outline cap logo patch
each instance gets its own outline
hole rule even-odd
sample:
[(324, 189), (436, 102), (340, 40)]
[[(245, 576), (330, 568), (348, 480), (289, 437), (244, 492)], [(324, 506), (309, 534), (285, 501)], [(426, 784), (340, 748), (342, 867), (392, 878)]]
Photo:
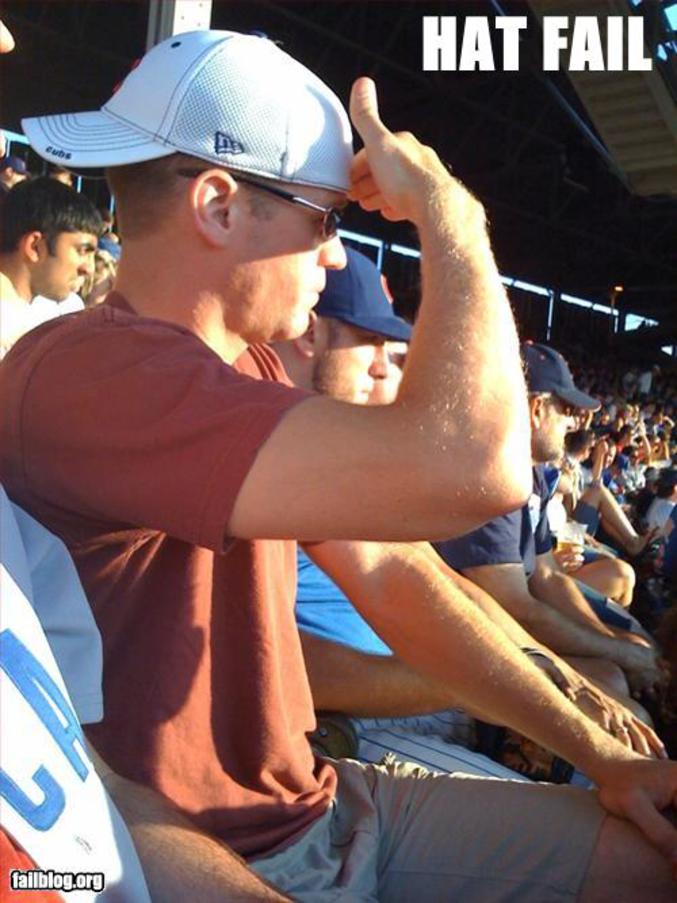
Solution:
[(245, 149), (241, 142), (220, 131), (215, 132), (214, 147), (215, 154), (239, 154), (244, 153)]
[(55, 148), (51, 146), (46, 146), (45, 152), (50, 154), (58, 158), (63, 159), (71, 159), (71, 153), (63, 150)]

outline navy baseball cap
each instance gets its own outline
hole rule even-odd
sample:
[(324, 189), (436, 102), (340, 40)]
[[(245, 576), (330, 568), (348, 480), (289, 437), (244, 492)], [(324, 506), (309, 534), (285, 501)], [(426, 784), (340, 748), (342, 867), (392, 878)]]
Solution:
[(28, 170), (25, 161), (21, 157), (11, 155), (0, 158), (0, 172), (8, 168), (12, 168), (17, 173), (23, 175), (28, 175)]
[(343, 270), (328, 270), (326, 286), (315, 308), (316, 313), (320, 316), (334, 318), (369, 332), (378, 334), (393, 340), (410, 341), (412, 327), (406, 321), (395, 315), (393, 308), (385, 292), (381, 274), (376, 266), (369, 258), (346, 245), (347, 265)]
[(601, 402), (576, 388), (571, 372), (564, 358), (557, 351), (545, 345), (527, 342), (522, 345), (522, 354), (526, 369), (526, 378), (528, 391), (538, 393), (550, 393), (577, 408), (596, 410), (601, 407)]

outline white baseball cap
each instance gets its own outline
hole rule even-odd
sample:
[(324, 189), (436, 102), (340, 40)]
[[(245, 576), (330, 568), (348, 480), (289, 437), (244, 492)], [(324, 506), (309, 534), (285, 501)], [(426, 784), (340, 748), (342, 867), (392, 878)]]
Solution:
[(334, 93), (315, 75), (265, 37), (225, 31), (206, 30), (178, 34), (153, 47), (133, 69), (107, 103), (98, 111), (68, 113), (23, 119), (21, 124), (33, 148), (45, 159), (73, 168), (109, 167), (151, 160), (181, 152), (230, 169), (272, 179), (344, 191), (349, 188), (349, 168), (353, 153), (351, 128), (345, 109)]

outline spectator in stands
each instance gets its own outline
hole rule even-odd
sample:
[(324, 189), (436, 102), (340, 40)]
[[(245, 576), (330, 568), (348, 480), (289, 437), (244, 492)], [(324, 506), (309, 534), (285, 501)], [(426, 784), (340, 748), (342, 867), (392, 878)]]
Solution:
[(632, 398), (635, 391), (639, 372), (637, 367), (631, 367), (624, 374), (621, 381), (624, 394), (626, 398)]
[[(409, 135), (394, 135), (379, 121), (372, 82), (358, 79), (352, 97), (354, 120), (366, 147), (352, 159), (349, 123), (336, 99), (322, 83), (264, 38), (205, 31), (179, 35), (153, 48), (102, 110), (69, 118), (68, 145), (73, 166), (108, 165), (125, 243), (116, 294), (100, 306), (32, 332), (0, 368), (1, 470), (25, 502), (69, 539), (103, 633), (107, 674), (106, 719), (94, 735), (119, 769), (157, 785), (208, 831), (233, 841), (258, 872), (284, 883), (289, 894), (310, 900), (338, 894), (394, 899), (484, 896), (502, 886), (539, 900), (555, 883), (567, 895), (620, 893), (617, 861), (623, 862), (622, 891), (667, 898), (672, 890), (667, 865), (637, 831), (602, 813), (594, 796), (574, 789), (428, 775), (419, 781), (406, 770), (313, 760), (305, 737), (314, 721), (293, 615), (294, 544), (275, 537), (365, 537), (394, 541), (462, 532), (521, 503), (527, 492), (528, 457), (524, 391), (510, 311), (488, 246), (482, 209), (430, 151)], [(677, 852), (677, 837), (658, 813), (677, 793), (677, 765), (642, 759), (600, 731), (573, 706), (471, 606), (450, 608), (438, 564), (416, 547), (340, 541), (322, 543), (314, 558), (359, 594), (361, 607), (397, 653), (486, 715), (506, 720), (588, 771), (609, 810), (635, 818), (668, 858)], [(415, 335), (397, 401), (380, 409), (348, 405), (287, 387), (276, 356), (256, 343), (301, 334), (328, 270), (345, 263), (335, 229), (346, 191), (366, 209), (417, 224), (421, 238), (424, 292)], [(50, 155), (44, 120), (24, 120), (24, 129), (39, 153)], [(13, 449), (28, 445), (29, 468), (18, 466)], [(68, 443), (68, 467), (61, 466), (63, 441)]]
[(56, 164), (51, 164), (48, 169), (48, 177), (60, 182), (69, 187), (73, 187), (73, 176), (70, 171)]
[(622, 448), (622, 454), (627, 458), (628, 464), (624, 477), (626, 493), (631, 497), (644, 487), (645, 483), (646, 458), (644, 456), (643, 449), (638, 445), (632, 444)]
[[(17, 185), (6, 197), (0, 211), (0, 276), (2, 280), (0, 335), (2, 355), (27, 331), (47, 319), (70, 310), (57, 308), (60, 302), (65, 302), (76, 293), (92, 269), (97, 238), (101, 225), (98, 213), (89, 200), (59, 182), (43, 177)], [(40, 300), (34, 308), (32, 301), (39, 296), (47, 301)]]
[(103, 222), (103, 230), (98, 242), (98, 246), (100, 250), (110, 254), (116, 264), (119, 262), (121, 251), (120, 241), (118, 235), (113, 231), (114, 227), (114, 217), (112, 212), (107, 208), (101, 208), (100, 211)]
[(573, 510), (573, 518), (587, 526), (588, 532), (594, 536), (601, 523), (606, 534), (632, 557), (639, 556), (651, 539), (651, 534), (639, 535), (611, 491), (604, 483), (604, 471), (613, 453), (615, 457), (615, 447), (604, 438), (600, 438), (594, 446), (591, 458), (591, 466), (583, 481), (586, 487)]
[(532, 457), (534, 464), (534, 491), (527, 505), (513, 513), (497, 518), (466, 536), (436, 544), (436, 548), (445, 561), (495, 598), (539, 641), (560, 654), (575, 657), (572, 662), (576, 668), (604, 685), (609, 691), (625, 696), (628, 687), (619, 669), (624, 671), (634, 690), (653, 687), (660, 679), (654, 651), (641, 640), (628, 634), (623, 638), (616, 635), (613, 628), (602, 622), (573, 580), (561, 571), (554, 558), (546, 511), (549, 494), (542, 472), (543, 463), (561, 458), (564, 450), (564, 439), (576, 408), (595, 408), (599, 402), (577, 390), (565, 361), (556, 351), (543, 345), (525, 344), (524, 348), (532, 429)]
[(90, 307), (102, 302), (107, 294), (113, 287), (117, 270), (117, 263), (107, 251), (97, 248), (95, 255), (94, 271), (87, 287), (83, 292), (84, 304)]
[(662, 529), (670, 517), (677, 499), (677, 468), (667, 468), (660, 473), (657, 480), (655, 498), (651, 503), (646, 514), (646, 521), (648, 529), (656, 532)]
[(13, 155), (0, 158), (0, 193), (6, 194), (16, 185), (28, 178), (28, 172), (26, 164), (22, 158)]
[(637, 379), (637, 389), (640, 399), (646, 399), (651, 393), (653, 381), (660, 373), (660, 368), (657, 364), (652, 366), (643, 368)]
[[(452, 710), (449, 694), (397, 659), (363, 619), (339, 587), (299, 549), (296, 614), (316, 708), (349, 715), (358, 746), (351, 754), (363, 761), (379, 762), (386, 753), (442, 771), (515, 778), (516, 774), (467, 748), (475, 744), (474, 722), (465, 711)], [(398, 367), (386, 357), (388, 341), (403, 343), (411, 328), (393, 314), (376, 266), (359, 252), (347, 248), (347, 268), (328, 273), (326, 287), (315, 310), (318, 318), (304, 336), (275, 346), (288, 374), (298, 387), (320, 391), (334, 399), (355, 403), (371, 403), (379, 392), (389, 404), (396, 393)], [(584, 698), (588, 713), (596, 706), (601, 720), (617, 722), (618, 706), (604, 698), (554, 656), (542, 652), (533, 661), (547, 669), (558, 668), (558, 676)], [(503, 612), (497, 604), (458, 576), (447, 571), (447, 577), (460, 589), (470, 590), (477, 603), (519, 646), (536, 647), (536, 642)], [(403, 354), (401, 346), (392, 353)]]
[(677, 505), (674, 505), (670, 514), (661, 531), (661, 540), (663, 544), (662, 555), (662, 561), (660, 565), (660, 570), (663, 576), (669, 581), (669, 585), (675, 590), (677, 587)]

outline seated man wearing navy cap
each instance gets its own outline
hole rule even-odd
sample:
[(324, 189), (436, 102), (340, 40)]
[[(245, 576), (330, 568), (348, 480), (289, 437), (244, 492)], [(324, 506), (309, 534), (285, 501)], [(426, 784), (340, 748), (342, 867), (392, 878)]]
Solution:
[[(485, 776), (520, 778), (515, 773), (466, 748), (473, 739), (473, 724), (467, 714), (450, 710), (434, 711), (451, 702), (449, 694), (441, 694), (420, 675), (402, 665), (333, 581), (299, 547), (296, 615), (316, 708), (374, 716), (350, 719), (359, 743), (358, 756), (363, 761), (379, 762), (389, 750), (401, 758), (443, 771), (460, 771)], [(362, 254), (346, 246), (347, 265), (344, 270), (328, 272), (326, 286), (315, 309), (314, 322), (303, 337), (274, 346), (290, 377), (300, 387), (317, 391), (339, 400), (366, 405), (377, 387), (391, 379), (395, 365), (389, 362), (388, 342), (409, 342), (412, 327), (396, 315), (384, 290), (383, 279), (376, 266)]]
[[(316, 708), (350, 716), (359, 760), (379, 763), (387, 753), (441, 771), (462, 772), (484, 776), (519, 778), (516, 773), (468, 748), (475, 744), (474, 720), (467, 712), (451, 708), (454, 699), (398, 660), (334, 582), (300, 549), (298, 555), (298, 580), (296, 614)], [(388, 361), (387, 342), (409, 340), (412, 328), (394, 314), (377, 267), (367, 257), (347, 247), (347, 268), (327, 273), (327, 284), (315, 309), (316, 319), (303, 337), (274, 346), (296, 386), (321, 392), (334, 399), (361, 404), (368, 403), (378, 387), (390, 380), (395, 366)], [(491, 599), (448, 569), (447, 576), (476, 599), (477, 603), (519, 646), (532, 648), (538, 644)], [(588, 683), (558, 660), (559, 674), (584, 693), (588, 706), (591, 701)], [(605, 718), (615, 719), (616, 704), (596, 697)], [(539, 654), (534, 660), (548, 671), (549, 661)]]
[(528, 343), (522, 346), (526, 369), (532, 430), (533, 492), (527, 504), (514, 512), (494, 519), (467, 535), (436, 544), (436, 548), (445, 561), (492, 595), (536, 638), (562, 655), (575, 656), (576, 667), (601, 682), (610, 690), (625, 695), (627, 684), (617, 668), (621, 668), (634, 691), (652, 687), (659, 679), (655, 654), (645, 641), (628, 633), (618, 635), (611, 625), (604, 624), (591, 608), (574, 581), (559, 569), (552, 554), (552, 539), (547, 521), (546, 508), (550, 493), (543, 475), (543, 464), (562, 457), (565, 434), (574, 427), (573, 414), (580, 409), (595, 410), (600, 403), (576, 388), (564, 358), (548, 346)]
[(0, 158), (0, 192), (3, 194), (8, 193), (14, 185), (28, 178), (28, 170), (25, 162), (21, 157), (10, 155)]

